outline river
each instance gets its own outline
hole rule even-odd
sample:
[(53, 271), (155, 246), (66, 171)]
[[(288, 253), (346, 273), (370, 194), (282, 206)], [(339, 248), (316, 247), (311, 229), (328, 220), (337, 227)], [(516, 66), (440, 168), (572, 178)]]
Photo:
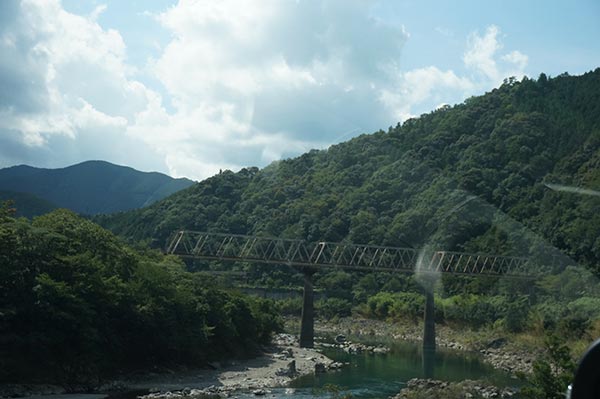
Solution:
[[(373, 399), (386, 398), (399, 392), (411, 378), (422, 378), (432, 373), (434, 378), (446, 381), (459, 381), (467, 379), (483, 379), (497, 386), (518, 386), (519, 382), (505, 373), (483, 363), (480, 355), (451, 350), (437, 350), (426, 373), (420, 345), (406, 342), (397, 342), (390, 345), (391, 351), (387, 354), (348, 354), (339, 349), (327, 348), (322, 353), (336, 361), (350, 363), (346, 367), (338, 371), (317, 375), (309, 375), (295, 380), (289, 388), (272, 389), (265, 397), (272, 398), (300, 399), (318, 397), (331, 397), (332, 395), (324, 390), (326, 386), (339, 388), (344, 394), (350, 393), (356, 399)], [(235, 395), (240, 398), (257, 398), (252, 393)]]

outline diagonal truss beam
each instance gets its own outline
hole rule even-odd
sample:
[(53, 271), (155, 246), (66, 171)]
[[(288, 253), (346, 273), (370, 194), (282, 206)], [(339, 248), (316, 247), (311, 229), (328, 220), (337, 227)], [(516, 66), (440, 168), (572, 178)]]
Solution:
[(529, 267), (527, 258), (444, 251), (428, 251), (405, 248), (344, 243), (322, 242), (311, 243), (301, 240), (230, 234), (187, 231), (178, 231), (168, 245), (167, 253), (185, 257), (210, 260), (253, 262), (301, 267), (324, 268), (334, 267), (365, 271), (391, 271), (411, 273), (417, 271), (427, 273), (441, 273), (471, 275), (489, 275), (524, 278), (534, 277), (534, 273)]

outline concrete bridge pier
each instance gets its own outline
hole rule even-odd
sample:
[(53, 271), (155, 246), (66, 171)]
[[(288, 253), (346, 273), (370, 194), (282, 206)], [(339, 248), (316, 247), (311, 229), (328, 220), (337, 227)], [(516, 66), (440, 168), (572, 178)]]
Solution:
[(314, 300), (313, 277), (315, 270), (311, 269), (304, 269), (302, 272), (304, 276), (303, 304), (301, 316), (300, 337), (300, 347), (306, 348), (310, 348), (314, 347)]
[(436, 347), (435, 325), (435, 321), (434, 317), (435, 313), (434, 296), (432, 292), (427, 291), (425, 295), (426, 296), (424, 316), (423, 351), (435, 351)]
[(439, 275), (429, 275), (423, 277), (421, 282), (425, 291), (424, 329), (423, 336), (423, 351), (435, 352), (436, 346), (435, 321), (434, 287), (439, 279)]
[(433, 289), (433, 285), (432, 283), (431, 290), (427, 289), (425, 294), (426, 298), (425, 306), (424, 319), (423, 348), (422, 357), (423, 373), (425, 378), (434, 378), (434, 370), (436, 346), (435, 325), (434, 317), (435, 313)]

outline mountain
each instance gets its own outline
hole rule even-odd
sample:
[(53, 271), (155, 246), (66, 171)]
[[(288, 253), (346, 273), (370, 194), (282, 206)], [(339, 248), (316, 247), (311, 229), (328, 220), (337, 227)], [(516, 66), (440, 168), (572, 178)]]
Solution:
[(162, 246), (176, 228), (267, 235), (309, 240), (340, 241), (416, 247), (430, 246), (439, 249), (518, 255), (548, 251), (540, 248), (555, 248), (578, 262), (600, 270), (600, 131), (600, 68), (580, 76), (561, 75), (551, 79), (542, 73), (538, 79), (506, 80), (501, 87), (452, 107), (447, 106), (383, 131), (363, 135), (325, 150), (314, 150), (295, 158), (276, 162), (263, 169), (249, 168), (236, 173), (226, 171), (144, 208), (122, 214), (96, 218), (98, 222), (130, 240), (152, 239)]
[(48, 201), (42, 199), (32, 194), (12, 191), (0, 191), (0, 202), (9, 201), (13, 201), (16, 211), (14, 216), (21, 217), (25, 217), (30, 218), (50, 212), (59, 207)]
[[(176, 179), (157, 172), (141, 172), (129, 167), (120, 166), (102, 161), (88, 161), (75, 165), (58, 169), (44, 169), (23, 165), (0, 169), (0, 189), (4, 192), (0, 198), (10, 198), (15, 200), (15, 207), (23, 214), (29, 216), (44, 213), (48, 206), (67, 208), (82, 214), (90, 214), (109, 213), (129, 210), (146, 206), (175, 192), (193, 185), (193, 181), (184, 178)], [(45, 201), (47, 206), (40, 206), (40, 201)]]

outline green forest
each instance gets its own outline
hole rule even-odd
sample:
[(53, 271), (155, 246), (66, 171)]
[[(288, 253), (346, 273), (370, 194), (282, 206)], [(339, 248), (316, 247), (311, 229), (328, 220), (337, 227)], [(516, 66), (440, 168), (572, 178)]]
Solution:
[[(598, 190), (600, 183), (600, 69), (580, 76), (563, 75), (550, 79), (542, 74), (538, 79), (508, 80), (497, 89), (453, 107), (446, 107), (382, 131), (358, 137), (325, 150), (314, 150), (295, 158), (276, 162), (263, 169), (247, 168), (235, 173), (227, 171), (192, 186), (146, 208), (124, 213), (96, 217), (94, 220), (128, 240), (164, 249), (172, 233), (179, 229), (273, 236), (314, 241), (346, 241), (357, 243), (534, 257), (539, 263), (555, 265), (555, 275), (576, 264), (600, 276), (600, 201)], [(300, 282), (294, 272), (253, 265), (226, 265), (247, 271), (254, 283), (270, 286), (298, 286)], [(337, 282), (339, 287), (345, 287), (345, 299), (350, 299), (360, 277), (354, 275), (349, 283)], [(320, 283), (325, 288), (337, 272), (333, 272)], [(195, 263), (191, 268), (221, 267)], [(576, 192), (587, 188), (588, 194)]]
[(344, 241), (419, 248), (428, 245), (447, 250), (479, 251), (507, 255), (529, 255), (540, 242), (569, 256), (573, 262), (600, 271), (600, 218), (598, 197), (553, 189), (562, 186), (593, 189), (600, 188), (600, 69), (576, 77), (565, 75), (550, 79), (542, 74), (538, 79), (508, 80), (497, 89), (453, 107), (445, 107), (373, 134), (366, 134), (324, 150), (314, 150), (295, 158), (276, 162), (263, 169), (247, 168), (236, 173), (226, 171), (143, 209), (95, 218), (97, 222), (132, 242), (144, 241), (163, 248), (172, 232), (179, 229), (265, 235), (316, 241)]
[(271, 333), (282, 326), (272, 302), (238, 295), (215, 288), (209, 277), (187, 272), (179, 259), (146, 249), (127, 246), (111, 233), (68, 210), (57, 210), (31, 220), (13, 217), (14, 211), (6, 201), (0, 210), (0, 345), (0, 382), (55, 382), (73, 390), (94, 388), (105, 379), (136, 370), (143, 370), (158, 366), (202, 365), (210, 360), (255, 354), (261, 345), (269, 342)]

